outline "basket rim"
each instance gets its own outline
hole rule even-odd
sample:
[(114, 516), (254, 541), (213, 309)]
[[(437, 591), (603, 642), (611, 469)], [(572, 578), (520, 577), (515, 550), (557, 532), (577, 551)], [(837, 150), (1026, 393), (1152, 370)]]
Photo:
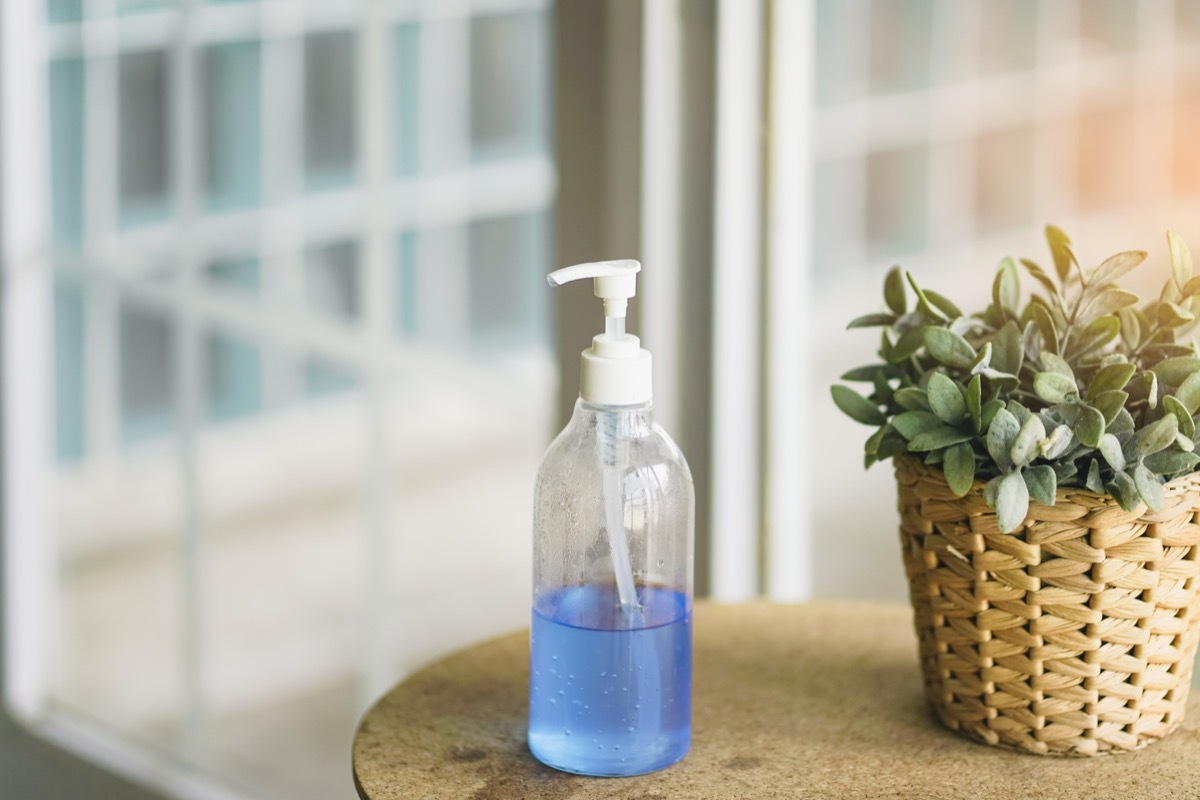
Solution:
[[(939, 465), (928, 465), (916, 454), (906, 452), (892, 456), (896, 471), (906, 469), (921, 476), (935, 476), (938, 481), (945, 482), (944, 472)], [(1107, 493), (1098, 493), (1081, 486), (1058, 486), (1055, 493), (1055, 507), (1062, 500), (1070, 501), (1071, 497), (1091, 499), (1095, 502), (1102, 502), (1117, 505), (1116, 499)], [(1200, 493), (1200, 469), (1163, 483), (1164, 495), (1169, 496), (1192, 493)], [(987, 482), (976, 477), (967, 493), (961, 499), (977, 494), (982, 494)], [(1050, 508), (1030, 498), (1031, 509), (1035, 505)], [(1142, 514), (1150, 510), (1143, 503), (1138, 504)]]

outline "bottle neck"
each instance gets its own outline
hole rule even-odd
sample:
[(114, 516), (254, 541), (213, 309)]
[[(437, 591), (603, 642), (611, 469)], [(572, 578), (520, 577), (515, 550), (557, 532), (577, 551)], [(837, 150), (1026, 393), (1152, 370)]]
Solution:
[(574, 420), (588, 424), (595, 424), (611, 432), (620, 438), (639, 438), (650, 434), (654, 426), (653, 403), (650, 399), (642, 403), (630, 405), (608, 405), (592, 403), (580, 397), (575, 404)]

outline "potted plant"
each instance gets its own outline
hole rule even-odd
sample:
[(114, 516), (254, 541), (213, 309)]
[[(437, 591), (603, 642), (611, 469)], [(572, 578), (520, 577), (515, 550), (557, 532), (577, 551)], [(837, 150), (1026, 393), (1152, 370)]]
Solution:
[(1116, 283), (1147, 258), (1141, 250), (1118, 253), (1092, 268), (1080, 267), (1066, 235), (1052, 226), (1046, 229), (1054, 269), (1020, 261), (1039, 289), (1022, 305), (1018, 263), (1003, 259), (993, 282), (991, 302), (982, 313), (964, 314), (953, 302), (893, 268), (884, 281), (886, 311), (856, 318), (849, 327), (883, 327), (878, 363), (848, 371), (842, 380), (868, 384), (862, 393), (843, 385), (832, 386), (833, 401), (851, 418), (876, 428), (866, 441), (866, 465), (892, 457), (898, 484), (901, 538), (928, 702), (945, 725), (979, 741), (1040, 754), (1087, 755), (1133, 750), (1170, 733), (1182, 721), (1200, 626), (1200, 546), (1197, 412), (1200, 407), (1200, 352), (1187, 337), (1200, 313), (1200, 277), (1193, 277), (1190, 252), (1176, 235), (1168, 233), (1171, 273), (1158, 298), (1145, 303)]

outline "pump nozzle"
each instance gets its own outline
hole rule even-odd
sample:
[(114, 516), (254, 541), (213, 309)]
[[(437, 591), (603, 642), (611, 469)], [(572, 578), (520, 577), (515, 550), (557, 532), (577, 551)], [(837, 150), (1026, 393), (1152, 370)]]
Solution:
[(594, 295), (604, 301), (605, 332), (593, 338), (593, 346), (582, 354), (581, 395), (585, 400), (607, 405), (629, 405), (648, 401), (651, 396), (651, 375), (650, 354), (641, 348), (637, 337), (626, 334), (625, 327), (628, 299), (636, 295), (636, 277), (642, 266), (637, 260), (623, 259), (587, 263), (566, 267), (549, 274), (547, 279), (550, 286), (557, 287), (569, 282), (586, 278), (594, 279)]

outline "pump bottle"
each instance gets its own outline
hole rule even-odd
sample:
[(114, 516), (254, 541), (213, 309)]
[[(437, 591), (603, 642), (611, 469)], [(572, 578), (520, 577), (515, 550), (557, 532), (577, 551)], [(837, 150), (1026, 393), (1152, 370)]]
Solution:
[(694, 485), (682, 452), (652, 418), (651, 356), (625, 328), (627, 302), (635, 293), (639, 262), (626, 260), (576, 265), (550, 274), (551, 286), (589, 277), (604, 306), (605, 329), (582, 354), (580, 395), (569, 424), (550, 445), (539, 471), (535, 489), (529, 744), (532, 754), (549, 766), (584, 775), (625, 776), (655, 771), (681, 760), (690, 746), (694, 511)]

